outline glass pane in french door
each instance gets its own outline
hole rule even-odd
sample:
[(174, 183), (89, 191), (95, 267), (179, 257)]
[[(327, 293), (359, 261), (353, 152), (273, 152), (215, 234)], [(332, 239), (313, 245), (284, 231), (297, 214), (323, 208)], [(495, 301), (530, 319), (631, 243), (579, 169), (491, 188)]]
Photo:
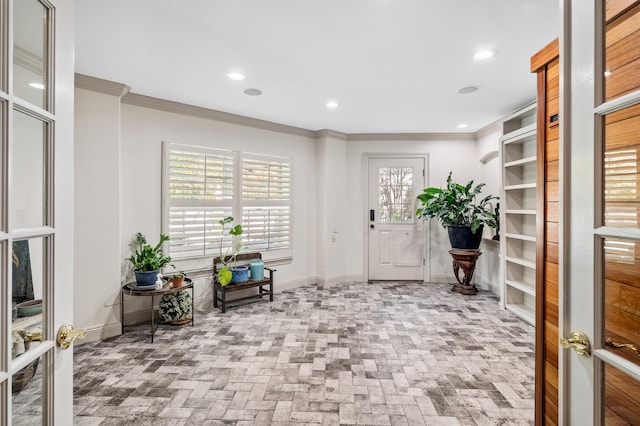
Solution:
[(39, 425), (43, 423), (43, 380), (45, 366), (44, 357), (39, 357), (31, 361), (12, 376), (12, 394), (11, 398), (12, 406), (12, 425)]
[(47, 48), (46, 42), (48, 33), (47, 22), (48, 9), (37, 0), (20, 0), (13, 2), (14, 33), (13, 54), (13, 91), (14, 95), (38, 107), (46, 109), (47, 77), (48, 73)]
[(613, 1), (607, 0), (607, 21), (605, 33), (605, 51), (604, 78), (605, 100), (608, 101), (637, 90), (640, 86), (640, 33), (637, 20), (640, 15), (640, 2), (635, 2), (634, 6), (625, 11), (619, 6), (624, 2), (626, 7), (630, 2)]
[[(604, 301), (603, 348), (631, 362), (640, 366), (640, 323), (640, 242), (626, 239), (614, 238), (603, 238), (604, 268)], [(635, 381), (635, 386), (640, 390), (640, 382)]]
[(48, 183), (46, 170), (47, 150), (47, 124), (35, 117), (16, 110), (13, 116), (13, 141), (11, 153), (11, 186), (10, 190), (13, 221), (12, 228), (19, 229), (39, 227), (47, 225), (47, 213), (46, 192)]
[(629, 376), (618, 369), (606, 363), (603, 364), (604, 392), (604, 415), (605, 425), (619, 426), (636, 425), (640, 422), (640, 392), (638, 392), (638, 382), (633, 380)]
[(46, 310), (47, 266), (50, 263), (48, 259), (48, 237), (13, 241), (11, 254), (12, 270), (11, 290), (12, 298), (12, 363), (30, 349), (35, 349), (39, 343), (38, 335), (46, 328), (44, 311)]

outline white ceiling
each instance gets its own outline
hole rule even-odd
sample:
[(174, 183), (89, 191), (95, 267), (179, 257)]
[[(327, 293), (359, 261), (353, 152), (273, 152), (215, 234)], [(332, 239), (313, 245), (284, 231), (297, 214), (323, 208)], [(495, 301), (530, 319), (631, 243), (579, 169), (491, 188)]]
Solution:
[[(559, 34), (559, 0), (144, 0), (76, 0), (76, 72), (125, 84), (136, 93), (313, 130), (330, 129), (348, 133), (386, 133), (459, 132), (458, 123), (468, 123), (466, 131), (476, 131), (535, 99), (536, 79), (529, 71), (530, 57)], [(499, 53), (484, 63), (473, 59), (474, 50), (491, 47)], [(232, 70), (246, 73), (245, 81), (231, 81), (225, 75)], [(480, 88), (474, 94), (460, 95), (456, 91), (471, 84)], [(263, 90), (263, 96), (248, 96), (242, 92), (249, 87)], [(333, 111), (324, 107), (328, 100), (336, 100), (340, 106)]]

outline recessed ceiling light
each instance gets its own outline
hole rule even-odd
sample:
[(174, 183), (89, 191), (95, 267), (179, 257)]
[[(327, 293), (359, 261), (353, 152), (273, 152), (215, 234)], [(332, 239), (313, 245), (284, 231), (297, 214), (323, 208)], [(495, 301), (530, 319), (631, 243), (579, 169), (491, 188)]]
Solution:
[(326, 103), (326, 107), (332, 109), (334, 109), (338, 107), (340, 105), (335, 101), (330, 101)]
[(496, 54), (496, 51), (492, 49), (483, 49), (485, 50), (480, 50), (475, 53), (473, 57), (476, 60), (484, 60), (488, 59), (492, 57)]
[(227, 76), (228, 78), (233, 80), (240, 81), (245, 79), (245, 75), (241, 73), (237, 72), (230, 72), (232, 73), (228, 73)]
[(245, 90), (244, 89), (244, 93), (247, 95), (252, 96), (259, 96), (263, 93), (261, 90), (254, 88), (250, 88)]
[(458, 130), (459, 129), (463, 129), (468, 127), (468, 125), (464, 123), (461, 123), (457, 125)]
[(459, 89), (458, 92), (460, 94), (468, 94), (476, 92), (478, 89), (478, 87), (476, 86), (469, 86)]
[(28, 84), (30, 87), (41, 90), (44, 90), (45, 86), (43, 84), (35, 82), (33, 82)]

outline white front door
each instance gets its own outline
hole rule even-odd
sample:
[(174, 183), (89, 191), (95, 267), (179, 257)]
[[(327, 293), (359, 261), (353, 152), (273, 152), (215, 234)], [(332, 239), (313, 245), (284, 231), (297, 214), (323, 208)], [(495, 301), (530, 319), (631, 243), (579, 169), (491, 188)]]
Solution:
[(63, 351), (56, 344), (56, 336), (60, 325), (72, 323), (73, 315), (72, 223), (73, 189), (73, 49), (73, 0), (0, 0), (0, 54), (1, 58), (0, 81), (0, 251), (1, 314), (0, 367), (0, 424), (73, 424), (72, 395), (72, 351)]
[[(564, 219), (564, 245), (561, 261), (564, 266), (560, 296), (561, 305), (559, 334), (568, 348), (560, 352), (559, 366), (560, 404), (560, 422), (569, 425), (638, 424), (640, 417), (640, 244), (640, 75), (638, 68), (640, 61), (640, 2), (612, 0), (562, 0), (563, 28), (561, 39), (561, 117), (563, 153)], [(583, 332), (591, 344), (591, 355), (579, 354), (575, 342), (568, 341), (572, 332)]]
[(367, 223), (369, 236), (368, 263), (369, 267), (368, 276), (369, 280), (423, 280), (424, 262), (424, 240), (422, 220), (418, 220), (415, 215), (416, 197), (424, 189), (425, 158), (368, 158), (368, 219)]

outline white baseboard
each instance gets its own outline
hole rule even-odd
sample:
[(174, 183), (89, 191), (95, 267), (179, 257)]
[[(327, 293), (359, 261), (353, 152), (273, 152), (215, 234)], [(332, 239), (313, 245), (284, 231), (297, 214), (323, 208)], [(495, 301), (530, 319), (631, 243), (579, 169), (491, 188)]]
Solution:
[(437, 283), (449, 283), (453, 284), (456, 280), (455, 276), (453, 274), (437, 275), (432, 274), (430, 278), (430, 282)]
[(482, 277), (478, 277), (476, 280), (476, 285), (481, 288), (487, 290), (488, 290), (493, 294), (498, 297), (500, 297), (500, 287), (498, 283), (495, 283), (486, 279)]
[(328, 277), (316, 277), (316, 281), (319, 287), (330, 287), (341, 283), (350, 282), (366, 282), (366, 278), (360, 274), (345, 274), (340, 276)]
[(120, 321), (116, 323), (110, 324), (101, 327), (99, 326), (86, 329), (87, 333), (85, 339), (78, 339), (74, 341), (74, 345), (80, 345), (82, 344), (105, 339), (110, 337), (117, 336), (121, 334), (121, 326)]

